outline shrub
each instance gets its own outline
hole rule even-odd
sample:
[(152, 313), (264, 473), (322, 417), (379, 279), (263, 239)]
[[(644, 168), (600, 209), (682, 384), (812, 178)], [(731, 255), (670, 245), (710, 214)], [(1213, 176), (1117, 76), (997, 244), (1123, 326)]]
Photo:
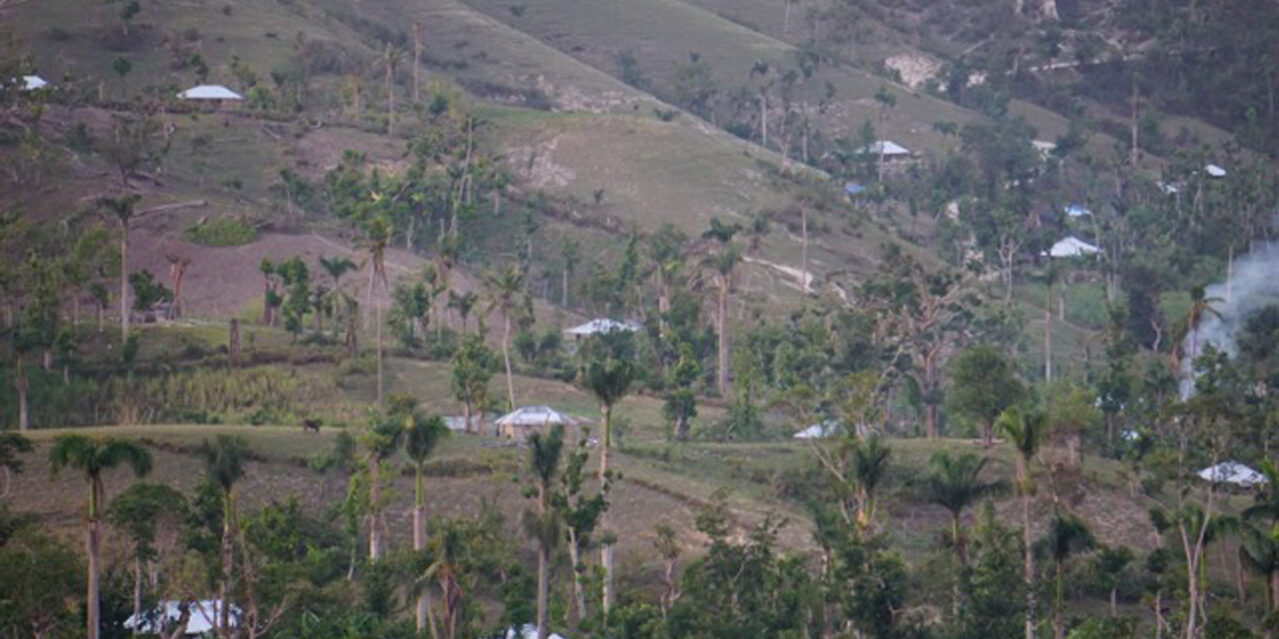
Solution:
[(251, 225), (238, 217), (225, 217), (211, 220), (202, 220), (194, 226), (184, 231), (184, 237), (190, 242), (207, 246), (238, 246), (254, 242), (257, 238), (257, 230)]

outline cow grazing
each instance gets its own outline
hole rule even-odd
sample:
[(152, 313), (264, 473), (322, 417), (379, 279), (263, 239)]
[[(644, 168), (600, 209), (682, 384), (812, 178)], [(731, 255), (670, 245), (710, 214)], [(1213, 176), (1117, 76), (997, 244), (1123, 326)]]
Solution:
[(316, 419), (304, 419), (301, 424), (304, 432), (310, 431), (318, 433), (320, 430), (321, 421)]

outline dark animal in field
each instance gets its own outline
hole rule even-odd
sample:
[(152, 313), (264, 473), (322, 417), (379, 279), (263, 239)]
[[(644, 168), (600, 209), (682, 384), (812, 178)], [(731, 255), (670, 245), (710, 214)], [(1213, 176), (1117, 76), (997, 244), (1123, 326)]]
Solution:
[(301, 424), (304, 432), (310, 431), (318, 433), (320, 430), (321, 421), (314, 419), (304, 419)]

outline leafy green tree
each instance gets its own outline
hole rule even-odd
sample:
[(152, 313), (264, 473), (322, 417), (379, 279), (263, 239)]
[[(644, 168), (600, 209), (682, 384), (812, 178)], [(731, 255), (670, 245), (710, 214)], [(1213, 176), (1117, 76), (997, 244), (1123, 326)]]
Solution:
[[(484, 426), (485, 407), (488, 402), (488, 387), (496, 367), (496, 356), (484, 343), (481, 335), (467, 335), (454, 353), (451, 363), (451, 386), (455, 398), (463, 404), (464, 428), (466, 432), (480, 432)], [(472, 430), (472, 417), (473, 409), (478, 409), (478, 425)]]
[(74, 550), (56, 537), (34, 526), (28, 526), (13, 535), (0, 546), (0, 626), (15, 637), (43, 637), (78, 636), (71, 628), (79, 621), (73, 603), (69, 601), (69, 594), (85, 588), (85, 569), (81, 559)]
[(282, 303), (285, 329), (291, 333), (295, 341), (304, 329), (305, 315), (309, 312), (320, 312), (313, 308), (311, 302), (311, 280), (310, 271), (304, 260), (296, 256), (277, 265), (276, 271), (282, 282), (286, 294)]
[(128, 280), (134, 294), (133, 303), (133, 310), (140, 312), (150, 311), (157, 304), (163, 302), (172, 302), (174, 293), (155, 279), (154, 275), (147, 269), (129, 274)]
[(1118, 591), (1123, 582), (1134, 559), (1134, 554), (1127, 546), (1112, 547), (1108, 546), (1102, 546), (1095, 555), (1092, 568), (1098, 579), (1099, 584), (1109, 590), (1110, 615), (1113, 619), (1118, 617)]
[(525, 532), (536, 541), (538, 546), (537, 621), (537, 638), (544, 639), (548, 637), (550, 573), (551, 552), (556, 546), (560, 536), (561, 520), (552, 505), (553, 491), (562, 454), (564, 432), (563, 425), (553, 425), (549, 433), (534, 433), (528, 438), (529, 456), (529, 469), (534, 483), (526, 493), (527, 497), (535, 498), (535, 508), (525, 511), (523, 520)]
[(368, 500), (366, 504), (366, 519), (368, 531), (369, 557), (371, 562), (377, 562), (384, 556), (383, 535), (385, 526), (383, 515), (387, 500), (383, 493), (382, 463), (397, 451), (403, 438), (412, 413), (403, 406), (393, 405), (387, 410), (374, 410), (370, 412), (367, 425), (358, 438), (365, 449), (365, 474), (368, 484)]
[(663, 406), (663, 414), (671, 424), (670, 437), (682, 441), (688, 438), (690, 421), (697, 416), (697, 408), (696, 395), (693, 389), (694, 384), (702, 377), (702, 369), (690, 346), (686, 342), (679, 345), (679, 358), (670, 370), (668, 382), (669, 390)]
[(1024, 607), (1029, 598), (1019, 597), (1019, 590), (1027, 588), (1019, 569), (1019, 550), (1015, 532), (1009, 530), (997, 520), (992, 502), (987, 499), (979, 511), (972, 536), (972, 551), (971, 568), (967, 577), (966, 599), (956, 629), (958, 639), (980, 639), (988, 637), (1015, 637), (1026, 615)]
[(1065, 565), (1070, 556), (1076, 553), (1091, 549), (1095, 544), (1095, 539), (1083, 521), (1073, 515), (1057, 513), (1050, 522), (1048, 532), (1037, 544), (1039, 553), (1053, 562), (1055, 587), (1053, 614), (1054, 638), (1063, 639), (1065, 633), (1063, 609), (1065, 574)]
[(575, 450), (570, 452), (560, 482), (561, 486), (552, 497), (552, 505), (558, 512), (564, 528), (573, 576), (572, 589), (572, 613), (578, 624), (587, 618), (587, 612), (585, 587), (588, 568), (582, 554), (592, 545), (592, 535), (608, 508), (607, 496), (611, 481), (607, 480), (592, 493), (585, 489), (586, 466), (590, 450), (589, 433), (584, 431)]
[(94, 439), (81, 435), (62, 435), (55, 440), (49, 454), (50, 468), (55, 473), (67, 468), (82, 472), (89, 485), (86, 540), (86, 552), (88, 567), (86, 605), (87, 639), (99, 639), (102, 625), (100, 611), (100, 522), (106, 499), (103, 473), (125, 464), (139, 477), (147, 475), (152, 468), (152, 457), (147, 449), (133, 442), (111, 439)]
[[(422, 416), (413, 411), (406, 418), (405, 451), (413, 464), (414, 478), (413, 542), (415, 551), (424, 551), (426, 547), (425, 465), (427, 460), (441, 439), (447, 436), (449, 432), (442, 418), (437, 416), (427, 417)], [(418, 632), (422, 633), (427, 629), (430, 606), (428, 589), (422, 589), (416, 607), (416, 623)], [(431, 627), (431, 635), (435, 636), (435, 629)]]
[(992, 445), (994, 422), (1004, 410), (1021, 400), (1024, 394), (1024, 390), (1007, 358), (994, 346), (982, 344), (963, 349), (950, 364), (950, 384), (945, 403), (953, 415), (967, 418), (979, 426), (983, 443), (987, 446)]
[(183, 495), (168, 486), (160, 484), (136, 483), (112, 500), (106, 512), (107, 520), (129, 538), (133, 545), (134, 565), (133, 618), (141, 620), (144, 589), (144, 567), (158, 559), (158, 551), (155, 546), (158, 525), (164, 520), (182, 521), (186, 507), (186, 501)]
[(1279, 474), (1271, 460), (1264, 460), (1260, 468), (1267, 480), (1254, 497), (1254, 503), (1242, 512), (1243, 525), (1240, 530), (1240, 555), (1244, 565), (1252, 572), (1262, 576), (1265, 580), (1267, 592), (1267, 610), (1273, 616), (1279, 608)]
[(19, 455), (33, 451), (33, 444), (29, 439), (17, 433), (0, 432), (0, 472), (3, 472), (3, 487), (0, 491), (0, 499), (7, 498), (11, 487), (12, 474), (22, 473), (25, 464)]
[(1023, 545), (1023, 574), (1026, 597), (1025, 639), (1034, 639), (1036, 602), (1035, 597), (1035, 570), (1031, 526), (1031, 505), (1037, 489), (1031, 466), (1042, 442), (1046, 428), (1046, 418), (1041, 412), (1027, 412), (1014, 405), (1001, 414), (995, 424), (996, 429), (1005, 435), (1017, 452), (1015, 471), (1015, 489), (1021, 500)]

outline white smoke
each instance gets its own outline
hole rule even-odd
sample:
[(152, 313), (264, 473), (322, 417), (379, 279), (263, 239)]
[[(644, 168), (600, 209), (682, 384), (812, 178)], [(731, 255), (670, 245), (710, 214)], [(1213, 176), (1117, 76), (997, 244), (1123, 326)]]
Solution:
[(1205, 297), (1213, 301), (1209, 304), (1218, 313), (1205, 312), (1197, 331), (1188, 331), (1182, 346), (1180, 393), (1184, 400), (1194, 391), (1193, 361), (1210, 344), (1233, 359), (1237, 353), (1238, 345), (1235, 339), (1249, 316), (1255, 311), (1269, 305), (1279, 304), (1279, 243), (1268, 242), (1257, 244), (1250, 253), (1236, 259), (1226, 282), (1215, 283), (1205, 288)]

